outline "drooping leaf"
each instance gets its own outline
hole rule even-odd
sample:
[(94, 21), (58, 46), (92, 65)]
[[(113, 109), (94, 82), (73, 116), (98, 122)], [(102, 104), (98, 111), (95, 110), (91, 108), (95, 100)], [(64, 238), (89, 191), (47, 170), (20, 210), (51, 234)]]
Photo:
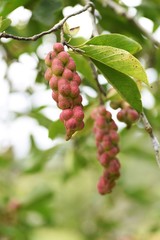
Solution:
[(114, 87), (124, 100), (125, 100), (135, 109), (139, 112), (142, 112), (142, 107), (141, 96), (137, 86), (135, 82), (128, 76), (105, 65), (95, 60), (93, 60), (94, 63), (101, 72), (107, 79), (112, 86)]
[(0, 32), (2, 32), (7, 29), (10, 25), (11, 24), (11, 20), (9, 18), (5, 18), (7, 19), (3, 19), (1, 22), (0, 27)]
[(106, 65), (125, 74), (141, 81), (147, 84), (148, 84), (148, 81), (146, 73), (141, 64), (136, 58), (127, 51), (118, 48), (107, 46), (98, 46), (100, 45), (93, 46), (95, 45), (89, 46), (86, 45), (80, 48), (85, 52), (83, 54), (89, 57)]
[(87, 45), (94, 45), (109, 46), (118, 48), (123, 49), (133, 54), (141, 50), (142, 49), (141, 45), (132, 39), (120, 34), (107, 34), (103, 35), (97, 36), (91, 39), (84, 43)]
[(53, 139), (57, 137), (57, 136), (64, 135), (65, 135), (65, 129), (63, 123), (59, 120), (58, 120), (54, 122), (50, 125), (49, 132), (49, 138)]

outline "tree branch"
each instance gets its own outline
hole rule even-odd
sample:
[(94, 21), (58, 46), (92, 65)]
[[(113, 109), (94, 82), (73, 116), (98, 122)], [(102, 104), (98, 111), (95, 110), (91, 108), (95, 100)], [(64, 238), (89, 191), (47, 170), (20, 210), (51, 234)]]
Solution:
[(160, 47), (160, 42), (155, 39), (152, 34), (147, 31), (146, 30), (138, 21), (135, 17), (131, 17), (126, 10), (126, 9), (121, 6), (115, 2), (114, 2), (111, 0), (107, 0), (107, 4), (116, 14), (124, 17), (129, 21), (133, 23), (141, 32), (141, 33), (149, 39), (156, 47)]
[(149, 122), (145, 114), (143, 113), (141, 113), (141, 119), (145, 128), (146, 132), (150, 135), (152, 142), (155, 153), (156, 158), (159, 168), (160, 166), (160, 144), (154, 134), (153, 131), (152, 127)]
[(69, 15), (62, 19), (59, 23), (55, 24), (52, 28), (46, 31), (44, 31), (38, 34), (34, 35), (30, 37), (25, 37), (17, 36), (4, 32), (0, 33), (0, 39), (3, 38), (8, 38), (18, 40), (31, 41), (35, 41), (45, 35), (49, 34), (58, 30), (62, 28), (63, 24), (71, 17), (75, 16), (82, 13), (86, 11), (90, 8), (94, 9), (94, 4), (92, 2), (88, 2), (81, 10), (74, 12), (74, 13)]

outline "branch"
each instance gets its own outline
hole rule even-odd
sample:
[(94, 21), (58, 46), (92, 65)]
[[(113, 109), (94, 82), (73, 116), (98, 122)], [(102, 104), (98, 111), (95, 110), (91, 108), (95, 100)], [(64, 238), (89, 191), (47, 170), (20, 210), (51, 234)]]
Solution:
[(160, 144), (154, 134), (153, 131), (152, 127), (149, 122), (145, 114), (143, 113), (141, 113), (141, 119), (145, 128), (146, 132), (150, 135), (152, 142), (155, 153), (156, 158), (159, 168), (160, 166)]
[(94, 4), (92, 2), (88, 2), (81, 10), (77, 11), (72, 14), (69, 15), (62, 19), (59, 23), (55, 24), (52, 28), (46, 31), (44, 31), (38, 34), (34, 35), (30, 37), (25, 37), (17, 36), (4, 32), (0, 33), (0, 39), (3, 38), (9, 38), (17, 40), (31, 41), (35, 41), (45, 35), (49, 34), (58, 30), (62, 28), (63, 24), (71, 17), (75, 16), (84, 12), (90, 8), (94, 9)]
[(136, 18), (130, 16), (126, 10), (126, 9), (122, 7), (118, 4), (117, 3), (112, 1), (113, 0), (108, 0), (107, 3), (107, 4), (116, 14), (124, 17), (129, 21), (133, 23), (141, 32), (141, 33), (149, 39), (150, 39), (150, 40), (156, 47), (160, 47), (160, 42), (155, 39), (152, 34), (147, 31), (146, 30), (138, 21)]

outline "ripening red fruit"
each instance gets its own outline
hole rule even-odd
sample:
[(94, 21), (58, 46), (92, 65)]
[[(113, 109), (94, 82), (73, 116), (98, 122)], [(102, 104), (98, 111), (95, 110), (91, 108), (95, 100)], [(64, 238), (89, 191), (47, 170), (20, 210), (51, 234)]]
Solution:
[(82, 101), (82, 96), (80, 95), (78, 96), (73, 100), (74, 106), (79, 105), (81, 105)]
[(63, 110), (66, 109), (72, 108), (73, 102), (71, 98), (67, 98), (59, 94), (58, 97), (58, 107)]
[(113, 130), (111, 130), (109, 134), (110, 136), (110, 138), (113, 144), (117, 144), (119, 140), (119, 136), (117, 132)]
[(58, 88), (58, 77), (54, 75), (50, 78), (49, 82), (50, 88), (53, 90), (57, 90)]
[(58, 83), (58, 89), (60, 94), (64, 96), (69, 96), (70, 95), (71, 89), (69, 82), (65, 79), (60, 79)]
[(74, 72), (73, 75), (73, 81), (77, 83), (79, 86), (81, 83), (81, 79), (77, 72)]
[(77, 123), (75, 119), (73, 118), (69, 118), (71, 119), (67, 120), (65, 124), (67, 129), (75, 130), (77, 127)]
[(64, 51), (60, 52), (57, 56), (57, 57), (63, 64), (67, 64), (68, 62), (70, 57), (69, 53), (68, 53)]
[(111, 189), (109, 185), (109, 182), (106, 181), (103, 176), (101, 176), (97, 185), (98, 192), (102, 195), (107, 194), (105, 193), (110, 193), (111, 191)]
[(52, 97), (57, 103), (58, 101), (58, 92), (56, 91), (52, 91)]
[(55, 43), (53, 47), (53, 50), (57, 52), (58, 53), (64, 51), (64, 47), (62, 43)]
[(83, 108), (80, 106), (75, 107), (73, 108), (73, 112), (74, 118), (78, 121), (82, 121), (84, 117)]
[(72, 71), (76, 71), (76, 65), (73, 59), (70, 57), (69, 60), (68, 64), (65, 66)]
[(105, 167), (107, 167), (109, 164), (111, 159), (109, 155), (108, 156), (107, 152), (104, 152), (104, 153), (100, 155), (99, 160), (101, 164)]
[(63, 72), (63, 73), (62, 77), (70, 81), (73, 79), (73, 72), (70, 70), (66, 68), (65, 68)]
[(45, 59), (45, 64), (50, 67), (51, 67), (52, 62), (53, 60), (56, 56), (56, 52), (52, 51), (48, 53)]
[(71, 88), (70, 95), (73, 99), (74, 98), (78, 97), (80, 93), (79, 88), (77, 84), (78, 83), (76, 83), (72, 81), (70, 85)]
[(137, 111), (133, 109), (129, 108), (131, 109), (128, 109), (127, 114), (127, 120), (132, 123), (136, 122), (139, 118), (139, 115)]
[(105, 128), (106, 124), (106, 119), (104, 117), (98, 116), (100, 117), (97, 117), (96, 121), (96, 125), (100, 128)]
[(117, 174), (117, 172), (119, 172), (120, 167), (120, 163), (117, 158), (116, 158), (112, 160), (109, 167), (109, 170), (111, 174)]
[(84, 127), (84, 122), (83, 121), (79, 123), (78, 122), (77, 130), (82, 130)]
[(46, 72), (45, 72), (44, 76), (47, 81), (49, 81), (52, 76), (52, 73), (51, 68), (47, 68)]
[(73, 115), (73, 110), (71, 109), (66, 109), (62, 111), (60, 115), (60, 119), (64, 121), (66, 121), (70, 119)]
[(126, 120), (126, 110), (125, 109), (121, 109), (117, 114), (117, 119), (122, 122), (125, 122)]

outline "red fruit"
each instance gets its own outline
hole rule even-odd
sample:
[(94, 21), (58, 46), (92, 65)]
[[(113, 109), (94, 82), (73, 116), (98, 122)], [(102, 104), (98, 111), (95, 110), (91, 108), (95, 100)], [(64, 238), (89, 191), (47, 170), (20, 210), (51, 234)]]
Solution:
[(77, 72), (74, 72), (73, 75), (73, 80), (72, 81), (76, 82), (79, 86), (81, 82), (81, 79)]
[[(106, 108), (104, 106), (100, 106), (98, 109), (98, 113), (103, 116), (107, 115), (106, 114)], [(97, 110), (96, 109), (96, 111), (97, 111)]]
[(52, 97), (57, 103), (58, 101), (58, 92), (56, 91), (52, 91)]
[(84, 122), (83, 121), (79, 123), (78, 122), (77, 130), (82, 130), (84, 127)]
[(73, 103), (72, 99), (68, 98), (65, 97), (59, 94), (58, 99), (58, 107), (63, 110), (66, 109), (71, 108), (73, 104)]
[(84, 117), (84, 115), (83, 110), (81, 106), (77, 106), (79, 107), (74, 107), (73, 112), (74, 115), (73, 115), (76, 120), (78, 121), (82, 121)]
[(127, 120), (132, 123), (136, 122), (139, 118), (139, 115), (137, 111), (133, 109), (128, 109), (127, 114)]
[(58, 84), (58, 89), (60, 94), (64, 96), (69, 96), (71, 91), (71, 88), (69, 82), (65, 79), (61, 79)]
[(114, 121), (115, 120), (111, 120), (109, 124), (109, 129), (112, 130), (116, 130), (117, 132), (118, 128), (116, 124)]
[(111, 174), (115, 174), (119, 173), (120, 165), (120, 163), (117, 158), (116, 158), (112, 160), (109, 166), (109, 171)]
[(50, 67), (52, 63), (52, 61), (56, 56), (56, 52), (52, 51), (48, 53), (45, 59), (45, 64)]
[(109, 182), (106, 181), (103, 176), (102, 177), (101, 176), (97, 185), (98, 192), (102, 195), (107, 194), (105, 193), (110, 193), (111, 192), (111, 188), (110, 187)]
[(117, 132), (113, 130), (111, 130), (109, 134), (110, 134), (110, 138), (113, 144), (117, 144), (119, 140), (119, 136)]
[(72, 71), (76, 71), (76, 65), (73, 59), (70, 57), (69, 60), (68, 64), (65, 66)]
[(106, 150), (110, 150), (112, 148), (112, 144), (111, 140), (103, 140), (102, 143), (103, 148)]
[(77, 123), (75, 119), (74, 118), (70, 118), (70, 119), (66, 121), (65, 125), (67, 129), (75, 130), (77, 127)]
[(49, 82), (50, 88), (54, 90), (57, 90), (58, 88), (58, 77), (54, 75), (50, 78)]
[(61, 52), (57, 55), (57, 56), (60, 61), (64, 64), (68, 63), (70, 56), (67, 52), (63, 51)]
[(46, 72), (45, 72), (44, 76), (47, 81), (49, 81), (52, 76), (52, 73), (51, 68), (47, 68)]
[(102, 165), (106, 167), (108, 166), (110, 162), (110, 158), (108, 154), (105, 152), (101, 155), (100, 154), (99, 160)]
[(65, 67), (63, 73), (62, 77), (66, 79), (71, 81), (73, 77), (73, 72), (70, 70), (66, 68)]
[(62, 43), (55, 43), (53, 47), (54, 50), (58, 53), (64, 51), (64, 47)]
[(57, 76), (61, 76), (63, 72), (64, 68), (62, 66), (56, 65), (52, 65), (52, 70), (53, 74), (55, 74)]
[(122, 122), (125, 122), (126, 120), (126, 110), (125, 109), (121, 109), (117, 114), (117, 119)]
[(73, 100), (74, 106), (79, 105), (81, 105), (82, 101), (82, 96), (80, 95), (78, 96)]
[(78, 97), (78, 96), (80, 93), (79, 88), (77, 84), (78, 83), (76, 83), (72, 81), (70, 85), (71, 89), (70, 94), (71, 97), (74, 98)]
[(116, 157), (114, 156), (117, 155), (119, 151), (119, 148), (118, 147), (114, 147), (108, 151), (108, 155), (110, 156), (110, 158)]
[(101, 142), (104, 136), (104, 133), (101, 131), (97, 131), (95, 135), (96, 141), (100, 142), (100, 140)]
[(69, 119), (73, 116), (73, 110), (71, 109), (66, 109), (62, 111), (60, 115), (60, 119), (63, 121), (67, 121)]
[(95, 122), (95, 123), (97, 126), (97, 127), (101, 128), (105, 128), (106, 124), (106, 119), (104, 117), (100, 116), (99, 117), (98, 116)]

